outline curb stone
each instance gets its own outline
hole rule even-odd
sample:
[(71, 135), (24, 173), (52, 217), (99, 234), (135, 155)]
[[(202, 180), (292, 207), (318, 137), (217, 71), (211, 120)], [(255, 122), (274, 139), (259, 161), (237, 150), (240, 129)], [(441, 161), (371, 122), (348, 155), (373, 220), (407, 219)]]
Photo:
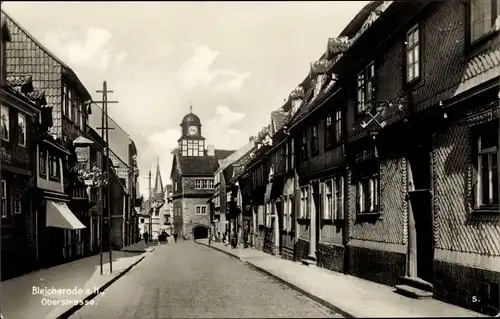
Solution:
[(238, 256), (222, 249), (202, 243), (196, 242), (198, 244), (206, 246), (239, 260), (253, 268), (255, 270), (263, 273), (283, 284), (295, 290), (326, 307), (347, 318), (357, 318), (356, 316), (334, 305), (328, 301), (321, 298), (285, 280), (269, 271), (250, 262), (245, 260)]
[(77, 311), (83, 307), (84, 307), (84, 305), (85, 301), (89, 301), (93, 299), (99, 294), (103, 292), (106, 289), (112, 284), (127, 273), (128, 272), (135, 266), (141, 262), (145, 257), (146, 256), (142, 256), (136, 261), (125, 269), (120, 273), (107, 282), (98, 289), (98, 291), (94, 292), (85, 298), (83, 300), (83, 304), (80, 305), (80, 304), (73, 306), (69, 309), (64, 312), (55, 319), (67, 319)]

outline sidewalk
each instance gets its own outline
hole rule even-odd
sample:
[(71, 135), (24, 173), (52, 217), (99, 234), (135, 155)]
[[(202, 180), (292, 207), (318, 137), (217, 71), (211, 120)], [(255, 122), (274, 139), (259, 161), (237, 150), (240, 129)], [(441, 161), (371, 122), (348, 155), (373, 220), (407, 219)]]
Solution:
[[(102, 291), (137, 264), (144, 258), (146, 254), (129, 253), (118, 251), (113, 251), (112, 271), (110, 275), (109, 254), (105, 253), (103, 257), (103, 275), (100, 274), (100, 255), (95, 255), (68, 263), (30, 273), (20, 277), (5, 281), (1, 283), (1, 311), (4, 318), (9, 319), (43, 318), (52, 319), (57, 318), (73, 308), (75, 301), (91, 300), (98, 292)], [(34, 291), (52, 287), (56, 289), (71, 289), (75, 291), (50, 293), (51, 292)], [(55, 305), (57, 301), (66, 303)], [(54, 304), (46, 304), (50, 301)]]
[(127, 246), (121, 250), (124, 252), (137, 253), (141, 253), (154, 251), (154, 248), (155, 244), (148, 243), (150, 244), (148, 245), (146, 245), (143, 239), (140, 241), (134, 244)]
[(232, 248), (221, 243), (211, 242), (210, 247), (240, 259), (260, 271), (297, 290), (328, 307), (347, 317), (452, 317), (487, 317), (481, 314), (433, 299), (426, 299), (418, 300), (405, 297), (395, 293), (393, 288), (355, 277), (313, 266), (308, 267), (299, 263), (282, 259), (251, 248), (244, 249)]

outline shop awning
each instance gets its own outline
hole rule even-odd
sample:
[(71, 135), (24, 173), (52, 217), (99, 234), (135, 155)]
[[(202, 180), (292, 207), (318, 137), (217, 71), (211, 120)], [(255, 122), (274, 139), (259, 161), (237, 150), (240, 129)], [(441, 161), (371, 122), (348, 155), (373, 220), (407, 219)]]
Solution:
[(86, 228), (79, 220), (71, 211), (66, 204), (67, 203), (57, 201), (47, 200), (47, 206), (46, 211), (47, 215), (46, 220), (46, 227), (54, 227), (66, 229), (79, 229)]

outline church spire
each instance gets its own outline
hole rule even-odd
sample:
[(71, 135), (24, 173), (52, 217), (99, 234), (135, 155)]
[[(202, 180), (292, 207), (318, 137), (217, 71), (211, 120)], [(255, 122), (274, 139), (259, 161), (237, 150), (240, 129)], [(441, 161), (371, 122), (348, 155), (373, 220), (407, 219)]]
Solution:
[(163, 200), (164, 198), (163, 184), (162, 181), (160, 170), (159, 157), (157, 161), (156, 175), (154, 192), (154, 196), (155, 200)]

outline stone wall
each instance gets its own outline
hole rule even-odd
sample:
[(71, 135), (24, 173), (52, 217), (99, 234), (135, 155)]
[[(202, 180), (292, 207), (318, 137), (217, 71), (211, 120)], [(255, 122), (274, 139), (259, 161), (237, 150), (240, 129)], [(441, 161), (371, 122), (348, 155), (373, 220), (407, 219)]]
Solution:
[(317, 266), (330, 270), (340, 272), (344, 272), (344, 258), (345, 248), (343, 245), (323, 243), (318, 243), (317, 248), (318, 249), (317, 254)]

